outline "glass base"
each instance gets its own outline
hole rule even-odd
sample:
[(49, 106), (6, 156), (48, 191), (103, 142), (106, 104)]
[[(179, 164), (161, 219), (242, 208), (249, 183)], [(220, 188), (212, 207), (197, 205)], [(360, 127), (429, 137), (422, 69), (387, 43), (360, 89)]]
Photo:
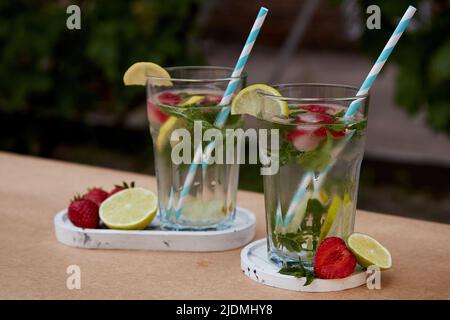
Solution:
[(232, 219), (230, 219), (225, 222), (221, 222), (216, 224), (203, 226), (199, 226), (185, 225), (167, 222), (165, 222), (161, 224), (161, 228), (162, 230), (173, 231), (215, 231), (224, 230), (230, 228), (232, 223)]

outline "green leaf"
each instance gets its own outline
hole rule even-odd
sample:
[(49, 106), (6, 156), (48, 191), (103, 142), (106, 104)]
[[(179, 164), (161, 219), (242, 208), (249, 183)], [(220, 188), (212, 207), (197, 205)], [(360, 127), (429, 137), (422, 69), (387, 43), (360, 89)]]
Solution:
[(290, 265), (283, 267), (279, 270), (279, 273), (285, 275), (293, 276), (297, 278), (302, 278), (306, 277), (306, 282), (305, 280), (304, 286), (311, 284), (314, 279), (314, 273), (304, 268), (304, 266), (300, 264), (296, 264), (294, 265)]
[(359, 131), (364, 130), (367, 126), (367, 120), (363, 120), (349, 126), (348, 129), (353, 130)]
[(286, 142), (281, 145), (279, 152), (279, 160), (280, 166), (287, 165), (285, 164), (296, 162), (303, 152), (298, 151), (291, 142)]
[(166, 113), (172, 116), (180, 118), (184, 118), (186, 120), (192, 125), (194, 124), (194, 121), (202, 121), (202, 126), (204, 130), (213, 128), (220, 129), (215, 126), (210, 122), (212, 117), (213, 120), (215, 115), (207, 115), (207, 113), (202, 111), (201, 108), (195, 109), (197, 108), (183, 108), (171, 107), (160, 105), (160, 109)]
[(277, 247), (283, 247), (287, 250), (291, 252), (298, 252), (302, 250), (303, 250), (302, 246), (306, 241), (303, 236), (302, 233), (298, 232), (300, 233), (288, 233), (284, 234), (278, 233), (273, 233), (272, 238)]

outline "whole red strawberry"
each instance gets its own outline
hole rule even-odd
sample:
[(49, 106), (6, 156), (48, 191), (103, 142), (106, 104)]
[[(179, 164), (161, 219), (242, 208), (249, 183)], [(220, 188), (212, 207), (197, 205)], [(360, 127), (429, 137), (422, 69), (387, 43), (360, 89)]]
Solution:
[(130, 188), (134, 188), (136, 183), (132, 182), (129, 185), (127, 182), (123, 182), (122, 185), (115, 185), (115, 188), (110, 191), (109, 193), (109, 197), (121, 191)]
[(345, 243), (341, 238), (335, 237), (329, 237), (322, 241), (317, 250), (314, 261), (314, 270), (317, 277), (324, 279), (333, 279), (344, 278), (352, 274), (357, 262), (354, 256), (347, 248)]
[(108, 198), (109, 195), (110, 194), (101, 188), (91, 188), (93, 189), (89, 189), (87, 193), (84, 196), (83, 194), (83, 199), (85, 199), (89, 200), (93, 202), (98, 206), (100, 206), (103, 201)]
[(93, 202), (89, 200), (82, 198), (76, 197), (70, 204), (68, 210), (68, 216), (70, 221), (76, 226), (82, 228), (97, 228), (99, 221), (99, 207)]

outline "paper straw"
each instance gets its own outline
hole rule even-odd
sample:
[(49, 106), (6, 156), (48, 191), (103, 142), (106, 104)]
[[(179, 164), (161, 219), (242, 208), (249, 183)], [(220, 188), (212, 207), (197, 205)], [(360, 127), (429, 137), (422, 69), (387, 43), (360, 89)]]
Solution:
[[(361, 96), (367, 94), (372, 86), (377, 77), (401, 36), (409, 24), (417, 9), (412, 6), (409, 6), (378, 58), (355, 96)], [(308, 186), (311, 182), (315, 173), (309, 172), (304, 175), (304, 176), (297, 189), (288, 208), (284, 222), (285, 226), (289, 224), (293, 216), (298, 203), (302, 200)], [(324, 179), (334, 164), (339, 154), (345, 147), (348, 142), (353, 135), (352, 131), (346, 136), (350, 137), (344, 140), (335, 156), (332, 158), (334, 159), (321, 173), (317, 179), (316, 186), (321, 186)], [(362, 98), (355, 100), (351, 103), (344, 116), (344, 118), (349, 118), (353, 116), (361, 106)]]
[[(263, 23), (267, 15), (268, 9), (261, 7), (247, 39), (243, 49), (232, 73), (230, 82), (229, 82), (224, 94), (219, 104), (222, 108), (216, 118), (214, 124), (221, 129), (227, 121), (230, 111), (230, 107), (228, 106), (239, 83), (241, 75)], [(175, 210), (175, 219), (178, 219), (181, 214), (184, 201), (189, 192), (197, 170), (198, 164), (202, 161), (203, 155), (201, 144), (195, 149), (194, 160), (190, 166)], [(209, 150), (211, 144), (215, 144), (212, 141), (207, 147)]]

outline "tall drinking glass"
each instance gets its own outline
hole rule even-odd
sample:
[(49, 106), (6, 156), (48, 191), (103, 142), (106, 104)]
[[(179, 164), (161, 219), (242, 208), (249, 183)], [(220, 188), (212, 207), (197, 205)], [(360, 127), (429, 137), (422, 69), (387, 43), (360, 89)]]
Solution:
[[(234, 218), (236, 205), (236, 196), (238, 184), (239, 166), (237, 162), (221, 161), (217, 155), (215, 163), (208, 165), (199, 165), (187, 196), (183, 200), (183, 205), (177, 210), (183, 188), (196, 148), (201, 144), (204, 151), (209, 142), (205, 130), (215, 129), (223, 133), (226, 129), (242, 127), (241, 116), (230, 116), (223, 127), (214, 126), (216, 116), (223, 107), (218, 105), (231, 77), (233, 69), (222, 67), (172, 67), (166, 69), (171, 76), (169, 80), (149, 76), (147, 83), (147, 108), (151, 134), (153, 141), (156, 173), (158, 189), (159, 213), (162, 228), (173, 230), (210, 230), (226, 228)], [(246, 76), (242, 74), (237, 90), (244, 86)]]
[(267, 242), (269, 259), (280, 265), (299, 263), (312, 270), (314, 255), (321, 241), (327, 237), (336, 236), (345, 239), (353, 232), (354, 226), (360, 167), (364, 152), (366, 120), (368, 96), (361, 96), (361, 107), (355, 116), (343, 119), (344, 112), (355, 99), (358, 89), (346, 86), (322, 84), (288, 84), (276, 86), (283, 97), (265, 95), (263, 101), (274, 99), (281, 103), (287, 103), (289, 108), (289, 117), (262, 114), (258, 120), (258, 128), (277, 129), (278, 135), (272, 134), (269, 138), (278, 140), (279, 147), (273, 147), (268, 143), (267, 153), (272, 155), (279, 154), (279, 169), (276, 174), (263, 176), (264, 184), (265, 208), (267, 221)]

